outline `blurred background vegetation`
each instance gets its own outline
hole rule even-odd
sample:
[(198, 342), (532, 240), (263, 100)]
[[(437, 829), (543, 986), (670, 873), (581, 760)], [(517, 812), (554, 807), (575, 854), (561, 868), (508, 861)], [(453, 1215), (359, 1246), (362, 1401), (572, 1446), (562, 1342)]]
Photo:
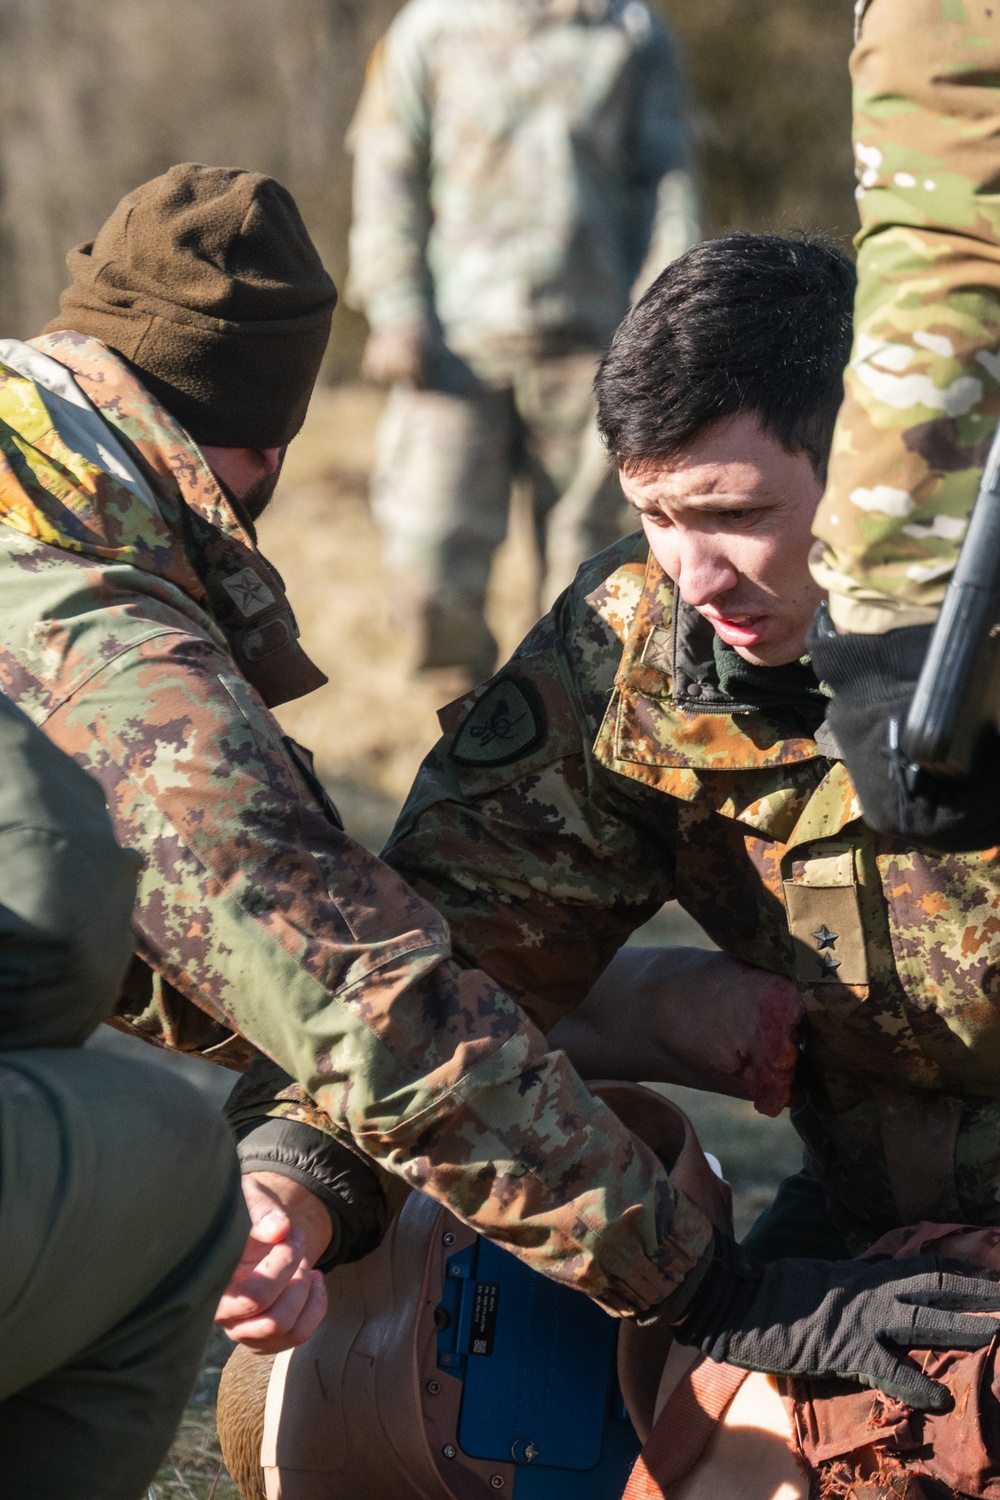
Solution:
[[(400, 0), (170, 0), (0, 0), (0, 327), (6, 335), (31, 336), (53, 315), (65, 277), (63, 262), (68, 247), (92, 235), (124, 192), (180, 160), (247, 166), (276, 176), (292, 190), (336, 280), (344, 279), (350, 167), (342, 145), (371, 47), (400, 7)], [(853, 0), (659, 0), (659, 7), (685, 45), (695, 98), (704, 178), (706, 230), (819, 227), (848, 239), (854, 228), (847, 69)], [(329, 380), (350, 379), (355, 374), (364, 328), (358, 316), (339, 310), (327, 370)]]

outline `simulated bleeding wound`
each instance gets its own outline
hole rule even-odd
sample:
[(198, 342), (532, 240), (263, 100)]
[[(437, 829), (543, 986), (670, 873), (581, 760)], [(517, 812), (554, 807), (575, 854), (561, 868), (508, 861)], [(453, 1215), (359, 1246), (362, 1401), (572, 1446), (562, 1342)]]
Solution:
[(746, 1083), (745, 1093), (759, 1113), (773, 1117), (781, 1113), (790, 1103), (799, 1052), (798, 1039), (804, 1012), (803, 1003), (797, 985), (781, 976), (768, 975), (771, 984), (759, 994), (749, 993), (748, 999), (754, 1025), (748, 1046), (738, 1052), (738, 1076)]

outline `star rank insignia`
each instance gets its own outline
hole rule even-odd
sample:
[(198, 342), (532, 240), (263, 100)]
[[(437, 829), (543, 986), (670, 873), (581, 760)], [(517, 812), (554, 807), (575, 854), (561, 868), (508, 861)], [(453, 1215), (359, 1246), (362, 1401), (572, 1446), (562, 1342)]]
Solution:
[(257, 573), (248, 567), (221, 580), (223, 586), (244, 618), (251, 618), (265, 609), (274, 602), (274, 595)]
[(834, 948), (838, 940), (839, 935), (830, 931), (824, 923), (818, 931), (811, 933), (817, 944), (819, 964), (825, 975), (832, 976), (841, 967), (841, 963), (828, 951)]

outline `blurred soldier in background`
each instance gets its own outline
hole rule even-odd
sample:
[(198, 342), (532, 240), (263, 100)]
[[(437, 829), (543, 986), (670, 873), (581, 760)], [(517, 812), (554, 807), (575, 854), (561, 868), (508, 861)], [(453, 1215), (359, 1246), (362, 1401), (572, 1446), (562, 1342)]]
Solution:
[(365, 311), (371, 326), (364, 371), (394, 388), (380, 433), (372, 500), (405, 619), (416, 627), (419, 669), (463, 667), (476, 682), (493, 671), (497, 646), (482, 616), (491, 560), (506, 531), (511, 483), (527, 480), (545, 576), (542, 601), (548, 606), (585, 558), (617, 539), (624, 526), (621, 492), (593, 426), (592, 382), (596, 366), (633, 294), (698, 238), (685, 90), (673, 42), (641, 0), (410, 0), (376, 51), (349, 139), (356, 161), (349, 298)]
[(98, 785), (0, 694), (0, 1244), (0, 1493), (23, 1500), (134, 1500), (149, 1482), (170, 1442), (195, 1376), (215, 1306), (247, 1235), (235, 1157), (226, 1124), (188, 1085), (161, 1070), (84, 1049), (83, 1042), (113, 1010), (133, 948), (130, 920), (140, 859), (117, 845)]
[(922, 777), (922, 790), (911, 796), (889, 747), (889, 722), (904, 719), (938, 610), (963, 541), (1000, 411), (1000, 202), (996, 188), (1000, 163), (1000, 7), (933, 0), (861, 0), (852, 70), (855, 85), (854, 132), (861, 220), (854, 347), (832, 453), (828, 487), (816, 521), (815, 578), (828, 591), (832, 629), (816, 633), (810, 647), (818, 673), (836, 690), (829, 723), (859, 792), (868, 823), (948, 849), (979, 849), (1000, 840), (1000, 751), (993, 749), (970, 780)]

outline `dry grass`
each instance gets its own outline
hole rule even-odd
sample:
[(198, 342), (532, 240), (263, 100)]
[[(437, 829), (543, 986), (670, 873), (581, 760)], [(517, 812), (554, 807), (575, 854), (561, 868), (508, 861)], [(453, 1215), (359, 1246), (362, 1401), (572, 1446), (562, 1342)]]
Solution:
[(221, 1370), (233, 1347), (221, 1332), (215, 1331), (211, 1337), (195, 1390), (189, 1403), (169, 1454), (148, 1493), (148, 1500), (238, 1500), (238, 1492), (223, 1465), (219, 1450), (215, 1424), (216, 1399)]
[[(349, 386), (318, 392), (303, 432), (291, 449), (279, 494), (260, 524), (261, 547), (285, 577), (306, 648), (331, 679), (326, 687), (278, 712), (287, 731), (314, 750), (323, 777), (332, 784), (351, 829), (368, 836), (372, 817), (384, 824), (406, 794), (420, 761), (437, 735), (436, 710), (441, 704), (442, 685), (411, 678), (409, 643), (392, 621), (389, 595), (380, 576), (379, 541), (367, 504), (367, 482), (374, 455), (374, 431), (383, 398), (369, 387)], [(503, 650), (510, 651), (531, 623), (530, 598), (536, 569), (526, 526), (518, 525), (498, 559), (489, 614)]]

